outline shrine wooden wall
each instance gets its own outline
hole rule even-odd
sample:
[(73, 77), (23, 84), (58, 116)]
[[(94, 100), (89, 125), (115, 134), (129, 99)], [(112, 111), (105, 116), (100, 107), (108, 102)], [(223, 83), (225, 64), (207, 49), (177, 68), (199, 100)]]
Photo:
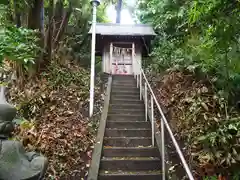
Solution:
[[(107, 73), (112, 74), (113, 70), (113, 68), (110, 61), (110, 48), (111, 42), (106, 42), (103, 48), (102, 59), (102, 68), (103, 72)], [(141, 66), (142, 60), (142, 49), (139, 43), (135, 43), (135, 56), (133, 60), (132, 61), (132, 74), (138, 74), (140, 73), (139, 64), (139, 62)], [(124, 44), (122, 45), (120, 45), (121, 46), (125, 49)], [(118, 45), (119, 47), (119, 43)]]

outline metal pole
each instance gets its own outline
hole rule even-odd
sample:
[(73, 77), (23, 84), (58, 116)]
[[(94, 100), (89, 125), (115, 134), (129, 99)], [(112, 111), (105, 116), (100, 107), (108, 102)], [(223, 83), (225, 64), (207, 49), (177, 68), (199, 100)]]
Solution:
[(133, 41), (132, 46), (132, 59), (133, 71), (135, 79), (137, 78), (137, 74), (135, 68), (136, 64), (134, 55), (135, 51), (134, 53), (135, 49), (135, 46)]
[(96, 35), (96, 20), (97, 6), (99, 5), (99, 1), (95, 1), (97, 0), (91, 2), (93, 7), (92, 25), (92, 38), (91, 55), (91, 68), (90, 91), (90, 98), (89, 113), (89, 117), (92, 117), (93, 113), (94, 101), (94, 87), (95, 71), (95, 51)]
[(153, 97), (151, 94), (151, 115), (152, 125), (151, 123), (152, 127), (152, 146), (154, 146), (154, 106)]
[(164, 128), (164, 123), (162, 117), (161, 120), (161, 139), (162, 143), (161, 141), (162, 147), (161, 145), (162, 157), (162, 180), (165, 180), (165, 143)]
[(147, 112), (148, 110), (148, 104), (147, 91), (147, 84), (145, 81), (145, 88), (144, 86), (145, 93), (144, 97), (145, 95), (145, 119), (147, 122), (148, 116)]
[(142, 74), (140, 70), (140, 84), (139, 82), (140, 88), (140, 100), (142, 100)]
[(139, 86), (139, 75), (137, 73), (137, 89)]

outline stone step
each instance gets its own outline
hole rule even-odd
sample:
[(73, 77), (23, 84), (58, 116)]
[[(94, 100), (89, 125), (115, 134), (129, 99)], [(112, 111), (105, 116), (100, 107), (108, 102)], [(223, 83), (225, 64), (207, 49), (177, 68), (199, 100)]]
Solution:
[(147, 146), (151, 146), (152, 144), (152, 142), (151, 137), (104, 137), (104, 143), (103, 141), (104, 146), (108, 146), (123, 147), (134, 147)]
[(121, 114), (130, 115), (136, 115), (143, 116), (145, 115), (145, 111), (144, 108), (128, 109), (124, 109), (110, 108), (108, 112), (110, 113), (108, 114), (117, 114), (121, 116)]
[(118, 113), (122, 114), (120, 113), (126, 114), (124, 113), (130, 114), (128, 113), (133, 113), (137, 112), (137, 113), (141, 112), (145, 113), (145, 111), (144, 106), (140, 106), (133, 108), (134, 107), (130, 108), (126, 107), (127, 108), (123, 107), (117, 105), (114, 107), (109, 107), (109, 112), (112, 113), (117, 114), (115, 113), (120, 114)]
[(132, 109), (139, 108), (144, 109), (144, 107), (145, 107), (143, 103), (138, 103), (132, 104), (124, 102), (120, 103), (112, 103), (108, 106), (111, 108), (115, 109), (116, 108), (125, 109), (129, 108), (127, 109)]
[(114, 73), (113, 78), (134, 78), (134, 75), (125, 75), (119, 74), (121, 75), (115, 74)]
[(140, 101), (140, 94), (139, 93), (137, 94), (117, 94), (111, 95), (111, 100), (119, 99), (123, 99), (138, 100), (139, 99)]
[(106, 157), (159, 157), (160, 155), (159, 150), (155, 147), (104, 147), (103, 150), (103, 156)]
[(150, 124), (149, 120), (148, 122), (142, 121), (107, 121), (106, 128), (114, 128), (125, 129), (140, 128), (149, 128), (151, 124)]
[(127, 91), (120, 90), (114, 89), (116, 90), (112, 90), (111, 95), (111, 96), (120, 95), (139, 95), (140, 92), (138, 91), (131, 91), (127, 90)]
[(128, 84), (132, 83), (133, 84), (137, 84), (137, 81), (134, 79), (113, 79), (113, 83), (117, 84), (115, 83), (122, 84)]
[(113, 79), (123, 79), (134, 78), (134, 75), (113, 75), (113, 77), (112, 75)]
[(106, 129), (105, 132), (105, 137), (151, 137), (151, 129)]
[(113, 91), (117, 90), (122, 91), (138, 91), (139, 93), (139, 87), (138, 89), (136, 85), (135, 87), (135, 83), (134, 86), (129, 85), (131, 86), (127, 87), (129, 86), (115, 85), (113, 85), (111, 89)]
[(107, 171), (110, 170), (119, 170), (126, 171), (124, 170), (131, 171), (142, 171), (155, 170), (159, 170), (161, 167), (161, 161), (159, 158), (153, 157), (146, 158), (144, 157), (136, 157), (132, 158), (128, 157), (121, 157), (115, 158), (117, 157), (111, 158), (104, 158), (104, 156), (101, 160), (100, 164), (100, 168), (103, 170)]
[(110, 171), (101, 171), (98, 180), (132, 180), (161, 180), (162, 178), (161, 172), (159, 171), (139, 171), (135, 172), (131, 171), (118, 171), (114, 172)]
[(116, 114), (117, 112), (117, 114), (120, 113), (120, 114), (123, 113), (123, 114), (127, 113), (142, 112), (144, 113), (145, 111), (144, 106), (141, 106), (129, 108), (125, 107), (127, 108), (124, 107), (120, 108), (122, 107), (117, 105), (114, 107), (109, 107), (109, 112)]
[(129, 104), (141, 104), (139, 103), (143, 104), (143, 100), (138, 99), (140, 98), (136, 99), (127, 99), (129, 98), (123, 99), (119, 99), (115, 97), (111, 99), (110, 102), (112, 104), (126, 104), (124, 103)]
[(124, 80), (115, 80), (112, 82), (112, 86), (119, 85), (127, 87), (129, 86), (130, 87), (136, 87), (137, 85), (137, 84), (136, 80), (126, 80), (128, 81)]
[(106, 120), (113, 121), (145, 121), (145, 116), (144, 116), (141, 114), (125, 114), (121, 113), (117, 114), (112, 113), (108, 113), (108, 119)]
[(116, 90), (115, 89), (119, 90), (123, 90), (124, 92), (124, 90), (135, 91), (139, 91), (139, 87), (138, 89), (137, 87), (134, 83), (134, 86), (130, 86), (128, 87), (120, 85), (114, 85), (112, 86), (112, 90)]

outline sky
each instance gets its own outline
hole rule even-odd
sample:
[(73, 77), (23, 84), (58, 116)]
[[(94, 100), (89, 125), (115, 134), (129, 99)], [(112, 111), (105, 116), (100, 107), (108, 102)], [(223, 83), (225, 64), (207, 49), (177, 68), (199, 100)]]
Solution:
[[(134, 24), (134, 21), (130, 13), (127, 9), (122, 9), (121, 14), (121, 24)], [(112, 23), (115, 23), (116, 21), (116, 11), (114, 6), (112, 5), (108, 7), (107, 10), (107, 15), (109, 19), (110, 19)], [(133, 3), (135, 1), (133, 0), (129, 0), (129, 3)]]

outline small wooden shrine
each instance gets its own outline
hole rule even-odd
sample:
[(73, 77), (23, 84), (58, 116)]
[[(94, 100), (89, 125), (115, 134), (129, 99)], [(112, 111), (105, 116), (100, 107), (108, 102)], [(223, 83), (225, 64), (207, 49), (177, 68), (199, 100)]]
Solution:
[[(148, 25), (137, 24), (133, 25), (128, 25), (105, 23), (96, 23), (96, 56), (102, 56), (102, 70), (104, 73), (115, 74), (129, 75), (134, 74), (134, 75), (139, 74), (140, 69), (139, 66), (142, 66), (142, 56), (148, 56), (150, 49), (150, 45), (151, 41), (154, 37), (156, 35), (152, 27)], [(89, 32), (91, 35), (92, 27)]]

